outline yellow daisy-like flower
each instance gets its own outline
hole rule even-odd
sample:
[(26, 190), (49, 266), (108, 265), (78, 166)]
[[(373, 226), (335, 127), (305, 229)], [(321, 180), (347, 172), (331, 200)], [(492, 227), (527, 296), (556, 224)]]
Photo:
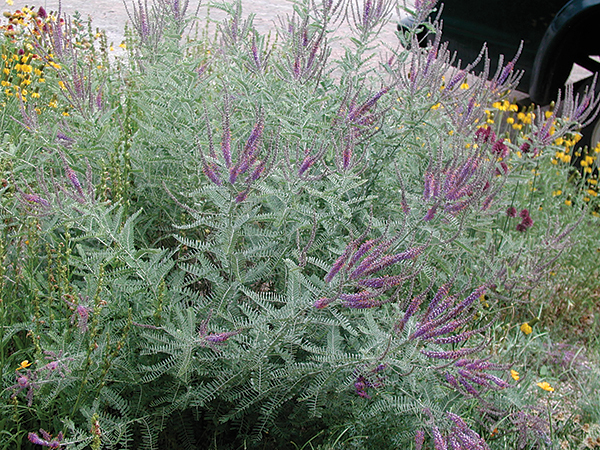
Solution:
[(543, 381), (545, 382), (541, 382), (537, 383), (537, 386), (546, 391), (550, 392), (554, 392), (555, 389), (547, 382)]
[(31, 366), (32, 362), (31, 364), (28, 360), (25, 360), (21, 362), (19, 366), (16, 370), (26, 369), (27, 367)]
[(528, 335), (532, 333), (532, 328), (528, 323), (524, 323), (520, 326), (520, 330), (525, 334)]
[(512, 370), (511, 368), (510, 374), (511, 372), (511, 377), (516, 381), (518, 381), (520, 378), (519, 374), (516, 370)]

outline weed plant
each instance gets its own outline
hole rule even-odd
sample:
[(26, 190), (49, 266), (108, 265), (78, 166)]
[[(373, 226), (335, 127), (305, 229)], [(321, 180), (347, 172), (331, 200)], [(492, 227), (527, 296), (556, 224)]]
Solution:
[[(465, 449), (554, 447), (562, 437), (552, 418), (554, 380), (524, 378), (518, 338), (504, 326), (508, 311), (532, 306), (532, 290), (549, 276), (583, 231), (597, 228), (597, 152), (580, 153), (580, 171), (565, 162), (575, 151), (579, 127), (594, 118), (599, 101), (591, 91), (580, 99), (567, 89), (551, 111), (518, 111), (507, 101), (520, 76), (510, 59), (491, 75), (485, 47), (476, 61), (458, 67), (443, 41), (440, 23), (428, 20), (436, 1), (415, 1), (415, 27), (397, 34), (398, 42), (382, 44), (376, 38), (399, 5), (389, 0), (297, 1), (272, 36), (259, 34), (238, 3), (212, 5), (228, 14), (211, 33), (189, 34), (202, 19), (187, 13), (188, 2), (158, 0), (131, 4), (125, 56), (112, 57), (104, 35), (82, 19), (30, 8), (8, 14), (2, 46), (2, 151), (2, 220), (0, 228), (0, 313), (0, 448), (137, 449), (180, 448), (366, 448)], [(337, 60), (330, 50), (340, 26), (353, 32)], [(421, 47), (417, 39), (425, 27), (433, 39)]]

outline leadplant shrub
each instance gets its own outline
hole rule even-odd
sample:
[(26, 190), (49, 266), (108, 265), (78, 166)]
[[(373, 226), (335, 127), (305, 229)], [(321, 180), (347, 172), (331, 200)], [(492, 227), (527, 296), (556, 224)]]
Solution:
[[(568, 179), (571, 168), (554, 164), (559, 150), (595, 112), (598, 102), (592, 93), (574, 99), (569, 89), (551, 112), (528, 111), (529, 122), (520, 129), (502, 115), (514, 109), (504, 103), (520, 78), (512, 59), (490, 75), (485, 49), (474, 63), (454, 69), (438, 22), (426, 22), (436, 2), (415, 2), (416, 27), (397, 34), (398, 42), (382, 44), (376, 38), (397, 5), (389, 0), (294, 2), (294, 14), (281, 19), (274, 38), (258, 34), (238, 3), (212, 5), (228, 14), (206, 37), (195, 39), (183, 34), (202, 18), (186, 16), (187, 3), (162, 0), (131, 5), (125, 56), (112, 57), (102, 33), (76, 19), (32, 9), (18, 13), (2, 44), (6, 88), (3, 101), (0, 350), (2, 389), (2, 448), (28, 448), (31, 444), (55, 448), (238, 448), (259, 445), (277, 449), (302, 444), (367, 448), (521, 448), (550, 445), (554, 437), (543, 406), (514, 389), (515, 377), (489, 338), (500, 327), (503, 309), (525, 300), (541, 277), (551, 270), (580, 226), (598, 226), (590, 211), (556, 203), (555, 195), (579, 195), (582, 188)], [(341, 26), (354, 34), (335, 57), (330, 46)], [(417, 37), (424, 26), (436, 37), (421, 49)], [(38, 77), (34, 97), (23, 84), (33, 73)]]

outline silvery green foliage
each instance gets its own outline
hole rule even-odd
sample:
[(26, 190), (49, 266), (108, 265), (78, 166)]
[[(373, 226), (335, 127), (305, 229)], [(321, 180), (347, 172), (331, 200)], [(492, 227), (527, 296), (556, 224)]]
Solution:
[[(164, 32), (170, 20), (181, 25), (186, 6), (174, 1), (132, 4), (132, 21), (137, 37), (144, 63), (119, 64), (124, 73), (107, 76), (103, 102), (58, 123), (37, 123), (36, 133), (51, 129), (53, 138), (37, 173), (22, 169), (14, 182), (14, 208), (38, 223), (37, 267), (19, 263), (25, 253), (15, 247), (15, 263), (26, 282), (14, 287), (35, 305), (14, 316), (2, 335), (3, 345), (29, 332), (35, 342), (28, 356), (36, 366), (3, 375), (6, 400), (29, 406), (27, 419), (11, 419), (29, 432), (31, 443), (81, 448), (101, 442), (108, 448), (163, 448), (173, 442), (195, 449), (210, 441), (220, 448), (266, 442), (283, 447), (324, 431), (335, 435), (341, 427), (359, 448), (418, 447), (427, 442), (437, 448), (489, 448), (484, 438), (505, 422), (508, 439), (516, 429), (526, 434), (529, 420), (540, 443), (549, 438), (543, 417), (522, 407), (506, 365), (493, 360), (488, 335), (496, 316), (481, 308), (482, 299), (499, 300), (518, 284), (517, 256), (527, 251), (505, 243), (522, 235), (505, 233), (506, 188), (512, 174), (504, 159), (517, 146), (485, 123), (485, 109), (515, 86), (514, 59), (490, 76), (484, 50), (476, 62), (454, 70), (438, 24), (425, 24), (435, 35), (423, 50), (415, 42), (417, 28), (399, 38), (412, 49), (390, 48), (391, 57), (379, 62), (365, 43), (355, 39), (337, 62), (327, 46), (341, 20), (366, 42), (388, 23), (392, 2), (296, 2), (293, 16), (281, 19), (278, 45), (257, 33), (242, 15), (240, 4), (219, 7), (229, 13), (213, 42), (183, 42)], [(541, 246), (559, 252), (568, 227), (557, 228)], [(435, 3), (416, 1), (415, 17), (425, 20)], [(572, 131), (578, 124), (565, 120), (558, 134)], [(563, 109), (587, 117), (589, 113), (572, 105)], [(3, 236), (20, 242), (7, 226)], [(527, 212), (526, 232), (536, 224)], [(539, 134), (550, 132), (545, 123), (538, 123)], [(547, 145), (547, 136), (538, 137), (535, 145)], [(580, 103), (595, 106), (593, 97)]]

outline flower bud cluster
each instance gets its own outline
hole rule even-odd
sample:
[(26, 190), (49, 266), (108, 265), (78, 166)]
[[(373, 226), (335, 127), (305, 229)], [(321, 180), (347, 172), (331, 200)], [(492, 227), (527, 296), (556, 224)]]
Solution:
[(279, 31), (280, 35), (287, 44), (287, 51), (285, 73), (282, 70), (280, 74), (284, 79), (290, 76), (294, 80), (304, 83), (314, 78), (320, 77), (330, 53), (326, 37), (326, 27), (321, 23), (316, 29), (310, 26), (308, 16), (301, 18), (295, 14), (291, 17), (288, 17), (288, 23), (283, 23)]
[(510, 365), (492, 363), (486, 360), (478, 359), (458, 359), (452, 366), (455, 372), (446, 371), (444, 375), (447, 382), (458, 391), (468, 396), (479, 398), (484, 391), (491, 390), (498, 390), (510, 387), (509, 383), (498, 377), (487, 372), (488, 370), (505, 372), (510, 369)]
[(372, 308), (392, 301), (395, 297), (381, 298), (385, 292), (401, 285), (407, 280), (417, 275), (418, 271), (408, 273), (403, 269), (401, 273), (396, 275), (379, 274), (378, 277), (374, 275), (404, 261), (415, 261), (425, 250), (428, 245), (415, 246), (401, 252), (389, 254), (387, 252), (399, 237), (388, 239), (383, 236), (379, 238), (361, 242), (361, 238), (351, 241), (346, 247), (342, 255), (338, 257), (325, 277), (325, 281), (329, 283), (342, 271), (345, 281), (350, 283), (356, 291), (349, 294), (340, 292), (336, 296), (329, 298), (320, 298), (312, 305), (320, 310), (339, 298), (343, 306), (357, 309)]
[(62, 444), (64, 437), (62, 432), (59, 432), (55, 438), (49, 433), (42, 429), (39, 429), (39, 434), (32, 432), (28, 433), (28, 440), (34, 444), (39, 445), (53, 449), (57, 449), (61, 448), (65, 444)]
[(19, 194), (18, 199), (21, 205), (31, 214), (41, 216), (48, 215), (54, 210), (65, 210), (64, 197), (73, 200), (81, 205), (90, 204), (95, 203), (95, 193), (92, 178), (92, 173), (90, 165), (86, 160), (87, 166), (85, 185), (85, 189), (76, 173), (69, 164), (64, 153), (58, 152), (62, 160), (65, 174), (65, 184), (61, 183), (53, 177), (51, 179), (52, 184), (49, 186), (41, 170), (37, 172), (37, 187), (42, 191), (43, 195), (33, 193), (33, 188), (24, 180), (21, 182), (30, 193), (25, 192), (19, 185), (15, 185), (15, 189)]
[(355, 370), (355, 376), (354, 387), (357, 394), (361, 397), (367, 399), (371, 398), (367, 391), (368, 388), (375, 389), (384, 386), (385, 377), (381, 374), (386, 369), (386, 364), (379, 364), (373, 368), (365, 367)]
[[(471, 322), (474, 316), (473, 309), (473, 303), (483, 295), (487, 288), (486, 283), (476, 289), (462, 301), (458, 301), (458, 297), (449, 295), (450, 284), (444, 284), (438, 290), (432, 299), (426, 311), (422, 316), (417, 324), (416, 330), (410, 334), (409, 339), (413, 340), (417, 339), (437, 345), (452, 344), (458, 344), (484, 331), (487, 327), (471, 330), (465, 330), (464, 327)], [(477, 348), (469, 348), (465, 347), (456, 350), (442, 351), (421, 349), (422, 354), (430, 358), (446, 360), (457, 359), (481, 350)], [(402, 320), (404, 324), (416, 308), (412, 305), (416, 302), (420, 305), (421, 299), (416, 298), (409, 306)]]
[(221, 150), (222, 164), (214, 149), (210, 124), (207, 118), (207, 133), (209, 144), (209, 154), (206, 156), (199, 145), (198, 149), (204, 175), (213, 183), (218, 186), (223, 186), (221, 171), (223, 164), (228, 172), (228, 181), (230, 185), (234, 186), (242, 175), (246, 175), (243, 188), (237, 192), (235, 199), (237, 203), (243, 202), (247, 197), (253, 184), (261, 178), (264, 178), (276, 156), (277, 150), (277, 142), (272, 143), (267, 150), (263, 152), (262, 145), (264, 126), (264, 117), (259, 117), (248, 138), (238, 155), (236, 163), (232, 162), (231, 145), (231, 135), (229, 123), (229, 106), (226, 98), (223, 119), (223, 127), (221, 143)]
[[(453, 424), (449, 431), (443, 434), (438, 426), (434, 424), (431, 425), (431, 433), (435, 450), (489, 450), (489, 446), (479, 434), (469, 427), (461, 417), (449, 411), (445, 413), (446, 418)], [(415, 448), (418, 450), (422, 449), (425, 438), (425, 434), (423, 430), (418, 430), (415, 434)], [(424, 411), (429, 415), (431, 422), (436, 421), (429, 410)]]
[(221, 332), (217, 333), (208, 331), (208, 324), (212, 317), (212, 309), (208, 315), (208, 316), (201, 324), (198, 331), (198, 334), (200, 338), (200, 346), (204, 347), (208, 346), (215, 351), (217, 351), (217, 345), (221, 345), (225, 344), (227, 340), (236, 335), (241, 333), (241, 329), (225, 332)]

